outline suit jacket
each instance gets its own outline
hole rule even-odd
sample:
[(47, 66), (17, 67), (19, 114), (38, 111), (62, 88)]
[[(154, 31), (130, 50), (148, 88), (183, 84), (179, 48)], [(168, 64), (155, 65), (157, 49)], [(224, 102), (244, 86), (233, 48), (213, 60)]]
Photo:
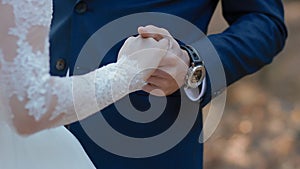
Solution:
[[(50, 60), (51, 74), (57, 76), (65, 76), (69, 68), (71, 76), (74, 71), (77, 58), (85, 42), (100, 28), (112, 21), (123, 16), (140, 12), (160, 12), (175, 15), (187, 20), (195, 25), (206, 34), (210, 19), (219, 0), (150, 0), (146, 1), (138, 0), (103, 0), (99, 1), (93, 0), (54, 0), (54, 11), (50, 37), (51, 46), (50, 51), (51, 56)], [(222, 33), (207, 36), (211, 43), (216, 49), (225, 71), (226, 85), (229, 85), (246, 75), (254, 72), (272, 61), (273, 57), (283, 48), (287, 34), (284, 22), (284, 14), (281, 0), (245, 0), (241, 1), (229, 0), (222, 0), (223, 16), (230, 26)], [(161, 169), (165, 168), (192, 169), (202, 169), (203, 155), (203, 145), (198, 142), (202, 127), (202, 121), (201, 108), (200, 113), (188, 135), (174, 147), (166, 152), (158, 155), (146, 158), (129, 158), (116, 155), (105, 150), (93, 142), (78, 123), (71, 124), (70, 130), (79, 140), (97, 168), (118, 169)], [(130, 121), (120, 115), (114, 105), (112, 105), (101, 111), (106, 120), (116, 131), (132, 137), (144, 138), (154, 136), (168, 129), (176, 119), (180, 108), (180, 92), (178, 91), (167, 97), (167, 107), (159, 118), (149, 123), (143, 124)], [(149, 108), (148, 94), (140, 91), (129, 95), (133, 105), (137, 110), (144, 111)], [(102, 61), (100, 66), (116, 61), (116, 56), (122, 44), (121, 38), (120, 43), (116, 44), (106, 55)], [(208, 79), (208, 87), (204, 99), (201, 103), (201, 107), (208, 103), (211, 99), (222, 88), (212, 88)], [(212, 70), (214, 63), (208, 59), (210, 54), (199, 43), (195, 42), (194, 47), (198, 49), (200, 54), (207, 57), (206, 63)], [(208, 74), (210, 80), (213, 74)], [(99, 131), (101, 137), (101, 129), (94, 129)], [(93, 116), (87, 119), (97, 118)]]

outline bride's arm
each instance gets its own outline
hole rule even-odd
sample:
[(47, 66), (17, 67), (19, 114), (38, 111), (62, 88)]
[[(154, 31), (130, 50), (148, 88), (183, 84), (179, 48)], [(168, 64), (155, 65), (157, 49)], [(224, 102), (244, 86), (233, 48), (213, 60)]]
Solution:
[[(131, 92), (140, 89), (143, 84), (143, 79), (147, 78), (150, 72), (139, 73), (144, 69), (157, 66), (166, 51), (160, 49), (167, 49), (167, 40), (162, 40), (158, 42), (152, 39), (130, 38), (125, 42), (121, 53), (127, 56), (115, 63), (106, 66), (85, 75), (65, 78), (53, 77), (49, 76), (49, 49), (48, 36), (52, 11), (51, 7), (52, 3), (50, 0), (33, 0), (29, 1), (19, 0), (0, 0), (0, 64), (0, 82), (4, 87), (0, 88), (5, 91), (5, 96), (0, 97), (7, 107), (11, 115), (12, 123), (18, 133), (23, 134), (30, 134), (48, 128), (69, 123), (83, 119), (107, 106)], [(151, 59), (154, 55), (157, 59)]]

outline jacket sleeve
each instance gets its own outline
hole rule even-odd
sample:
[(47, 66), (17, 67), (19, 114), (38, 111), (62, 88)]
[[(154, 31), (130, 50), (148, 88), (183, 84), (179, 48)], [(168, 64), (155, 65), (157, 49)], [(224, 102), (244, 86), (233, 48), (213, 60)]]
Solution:
[[(244, 0), (240, 1), (234, 0), (223, 0), (222, 3), (223, 15), (229, 26), (224, 32), (208, 36), (209, 40), (217, 52), (223, 66), (225, 74), (227, 86), (233, 83), (246, 75), (256, 72), (265, 65), (270, 63), (277, 54), (283, 49), (287, 35), (287, 30), (284, 21), (284, 14), (283, 5), (281, 0)], [(203, 106), (208, 103), (211, 99), (217, 95), (221, 89), (216, 88), (212, 88), (212, 81), (208, 80), (208, 87), (202, 105)], [(209, 79), (215, 78), (209, 74)]]

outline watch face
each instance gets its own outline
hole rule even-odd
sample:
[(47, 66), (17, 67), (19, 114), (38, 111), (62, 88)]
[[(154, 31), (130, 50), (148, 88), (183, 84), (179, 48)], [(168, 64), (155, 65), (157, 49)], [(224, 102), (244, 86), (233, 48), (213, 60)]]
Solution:
[(191, 72), (187, 73), (189, 74), (187, 81), (187, 85), (192, 88), (197, 88), (202, 82), (205, 75), (205, 68), (203, 66), (199, 65), (194, 67), (189, 70)]
[(192, 83), (197, 83), (201, 80), (202, 76), (202, 69), (196, 69), (193, 74), (192, 77), (191, 81), (192, 79)]

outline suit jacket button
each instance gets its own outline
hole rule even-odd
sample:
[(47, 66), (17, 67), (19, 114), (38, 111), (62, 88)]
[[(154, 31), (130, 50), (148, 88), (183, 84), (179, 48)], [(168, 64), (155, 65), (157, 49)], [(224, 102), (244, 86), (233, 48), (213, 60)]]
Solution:
[(75, 6), (75, 10), (78, 14), (82, 14), (86, 12), (88, 8), (88, 6), (86, 2), (82, 1), (78, 2)]
[(56, 69), (60, 71), (64, 70), (66, 66), (66, 63), (64, 59), (58, 59), (56, 63)]

